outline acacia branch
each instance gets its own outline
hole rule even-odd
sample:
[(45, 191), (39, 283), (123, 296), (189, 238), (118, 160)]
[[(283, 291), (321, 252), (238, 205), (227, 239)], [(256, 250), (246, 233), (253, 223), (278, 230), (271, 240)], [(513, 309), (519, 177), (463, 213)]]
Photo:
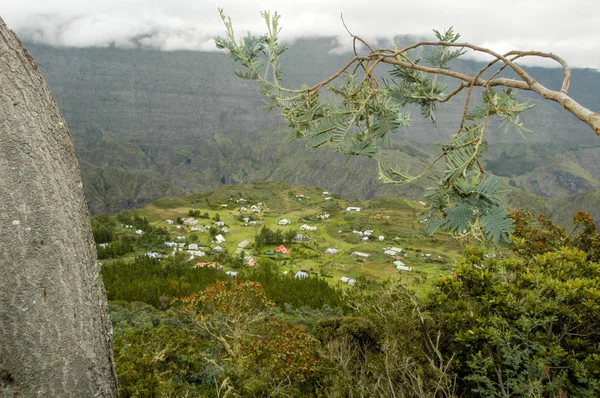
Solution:
[[(493, 87), (500, 86), (534, 92), (543, 98), (556, 102), (566, 110), (591, 127), (598, 136), (600, 136), (600, 115), (588, 109), (570, 97), (568, 93), (571, 76), (571, 70), (567, 63), (560, 57), (553, 54), (534, 51), (511, 51), (502, 55), (486, 48), (466, 43), (453, 43), (434, 41), (422, 41), (403, 48), (399, 50), (382, 49), (373, 51), (366, 55), (355, 55), (341, 68), (337, 72), (321, 82), (305, 90), (307, 92), (314, 92), (329, 84), (349, 69), (354, 63), (373, 62), (373, 66), (382, 63), (420, 71), (435, 75), (442, 75), (463, 81), (458, 87), (445, 97), (433, 97), (429, 99), (441, 102), (446, 102), (467, 87)], [(466, 48), (493, 56), (494, 58), (484, 70), (495, 63), (500, 61), (504, 64), (502, 68), (510, 67), (522, 80), (501, 77), (485, 79), (480, 77), (482, 70), (474, 76), (446, 69), (420, 65), (405, 59), (404, 55), (407, 51), (424, 46), (444, 46), (462, 48)], [(514, 63), (515, 60), (527, 56), (533, 56), (552, 59), (559, 63), (565, 72), (560, 92), (552, 90), (539, 83), (520, 67)], [(367, 75), (371, 75), (373, 69), (369, 68)], [(364, 44), (364, 40), (353, 36)], [(512, 54), (516, 57), (509, 58)]]

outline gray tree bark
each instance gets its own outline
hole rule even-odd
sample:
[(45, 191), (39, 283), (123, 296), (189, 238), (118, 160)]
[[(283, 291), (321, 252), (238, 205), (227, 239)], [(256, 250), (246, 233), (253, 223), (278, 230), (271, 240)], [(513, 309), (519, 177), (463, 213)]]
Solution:
[(108, 316), (105, 291), (102, 282), (81, 181), (80, 173), (70, 134), (51, 93), (32, 58), (15, 35), (0, 17), (0, 397), (117, 397), (117, 382), (112, 347), (112, 329)]

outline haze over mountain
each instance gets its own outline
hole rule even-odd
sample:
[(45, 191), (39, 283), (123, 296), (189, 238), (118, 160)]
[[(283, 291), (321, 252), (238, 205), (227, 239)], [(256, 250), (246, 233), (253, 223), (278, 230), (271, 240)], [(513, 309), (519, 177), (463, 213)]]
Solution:
[[(56, 48), (26, 43), (54, 94), (72, 133), (81, 163), (85, 190), (92, 213), (111, 212), (143, 205), (162, 196), (212, 189), (224, 184), (271, 180), (300, 185), (317, 185), (349, 198), (369, 198), (388, 195), (421, 196), (428, 181), (401, 187), (383, 185), (376, 178), (375, 162), (370, 159), (345, 159), (326, 150), (305, 149), (301, 142), (290, 142), (284, 123), (276, 114), (265, 111), (257, 87), (237, 79), (230, 61), (221, 53), (179, 51), (169, 52), (135, 49), (99, 48)], [(513, 195), (516, 206), (520, 200), (537, 209), (558, 214), (562, 207), (577, 203), (578, 209), (565, 209), (564, 214), (583, 208), (600, 218), (596, 199), (600, 185), (600, 143), (591, 129), (557, 106), (531, 97), (536, 106), (522, 120), (536, 132), (524, 138), (512, 131), (490, 131), (487, 167), (507, 184), (535, 195)], [(459, 100), (439, 109), (437, 126), (423, 120), (415, 109), (412, 127), (399, 131), (391, 149), (382, 150), (381, 157), (415, 167), (431, 160), (436, 149), (432, 143), (445, 140), (452, 134), (462, 113)], [(349, 56), (330, 53), (336, 45), (332, 39), (298, 39), (291, 47), (284, 66), (288, 85), (317, 82), (334, 72)], [(590, 109), (600, 112), (600, 102), (595, 94), (600, 88), (600, 73), (585, 69), (574, 71), (570, 94)], [(563, 73), (558, 69), (534, 68), (531, 73), (542, 83), (554, 88), (560, 84)], [(478, 67), (474, 62), (462, 62), (457, 67), (468, 72)]]

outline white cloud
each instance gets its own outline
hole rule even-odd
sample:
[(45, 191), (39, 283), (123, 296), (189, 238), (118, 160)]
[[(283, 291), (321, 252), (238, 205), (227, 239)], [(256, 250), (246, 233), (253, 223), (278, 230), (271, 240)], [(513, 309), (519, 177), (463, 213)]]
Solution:
[(553, 0), (507, 0), (500, 2), (488, 0), (422, 0), (418, 1), (386, 0), (306, 0), (302, 2), (287, 0), (265, 0), (254, 2), (235, 0), (170, 0), (16, 0), (8, 0), (0, 12), (6, 23), (24, 39), (59, 46), (104, 46), (113, 45), (127, 47), (139, 45), (166, 50), (190, 50), (209, 51), (215, 49), (209, 37), (223, 34), (224, 30), (216, 8), (221, 6), (232, 18), (238, 33), (265, 31), (260, 15), (260, 10), (278, 11), (282, 16), (282, 37), (288, 40), (303, 36), (338, 36), (341, 43), (351, 43), (340, 18), (341, 13), (351, 32), (371, 40), (377, 37), (393, 37), (397, 35), (430, 35), (433, 28), (443, 29), (453, 25), (465, 41), (487, 46), (499, 52), (511, 49), (537, 50), (556, 53), (564, 57), (572, 66), (600, 68), (600, 0), (579, 0), (572, 2)]

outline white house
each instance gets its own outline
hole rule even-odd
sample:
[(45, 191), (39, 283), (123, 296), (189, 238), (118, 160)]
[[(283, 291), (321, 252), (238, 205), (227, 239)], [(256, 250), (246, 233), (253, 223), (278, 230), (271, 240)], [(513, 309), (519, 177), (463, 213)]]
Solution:
[(246, 247), (251, 243), (248, 240), (244, 240), (238, 244), (239, 249), (240, 248), (244, 248)]
[(359, 235), (359, 236), (363, 236), (365, 234), (361, 231), (354, 230), (353, 233)]
[(381, 235), (381, 236), (378, 237), (379, 242), (380, 241), (384, 241), (385, 239), (385, 237)]
[(390, 256), (396, 256), (397, 254), (397, 252), (390, 250), (385, 249), (383, 253)]
[(317, 229), (317, 227), (315, 226), (310, 226), (306, 224), (303, 225), (299, 228), (304, 231), (316, 231)]
[(139, 229), (135, 231), (136, 234), (141, 235), (144, 233), (142, 230)]
[(192, 243), (188, 245), (188, 250), (198, 250), (198, 244), (194, 243)]
[(174, 224), (174, 221), (169, 219), (168, 220), (167, 218), (166, 223), (170, 225)]
[(239, 272), (231, 271), (226, 271), (226, 274), (232, 277), (237, 277), (238, 273)]
[(348, 282), (349, 285), (353, 286), (355, 285), (357, 281), (354, 279), (350, 279)]
[(340, 281), (343, 283), (349, 283), (347, 282), (351, 279), (349, 278), (344, 276), (340, 278)]
[(330, 214), (326, 213), (323, 214), (318, 216), (318, 218), (322, 220), (327, 219), (331, 217)]
[(351, 211), (360, 212), (361, 210), (361, 208), (359, 207), (348, 207), (347, 206), (346, 211), (351, 212)]
[(220, 234), (216, 236), (215, 235), (214, 241), (220, 244), (224, 242), (225, 242), (225, 238)]
[(240, 208), (240, 212), (246, 212), (247, 210), (248, 209), (244, 206), (243, 206)]
[(185, 247), (185, 242), (180, 242), (182, 243), (177, 243), (177, 246), (181, 248)]
[(395, 261), (393, 262), (395, 266), (405, 266), (405, 264), (403, 262), (399, 261)]
[(257, 222), (255, 221), (250, 221), (248, 224), (252, 226), (258, 225), (257, 224)]
[(237, 203), (244, 203), (248, 202), (243, 198), (241, 198), (237, 200)]
[(295, 275), (294, 277), (297, 279), (305, 279), (309, 277), (308, 273), (307, 273), (303, 271), (298, 271)]
[(200, 231), (200, 227), (198, 226), (194, 226), (189, 229), (193, 232), (198, 231)]
[(211, 250), (218, 253), (222, 252), (223, 248), (220, 246), (216, 246)]
[(165, 245), (169, 247), (173, 247), (177, 246), (177, 243), (171, 241), (169, 242), (164, 242)]
[(329, 248), (325, 251), (329, 254), (337, 254), (339, 251), (337, 249), (331, 248)]
[(163, 255), (156, 252), (149, 252), (145, 253), (145, 256), (152, 258), (158, 259), (162, 259)]
[(253, 204), (250, 208), (251, 211), (255, 213), (261, 212), (260, 211), (260, 210), (258, 206), (254, 205)]
[(216, 224), (217, 226), (221, 227), (225, 225), (225, 223), (221, 221), (217, 221)]
[(331, 200), (331, 197), (326, 197), (323, 199), (327, 201)]
[(102, 248), (106, 248), (110, 245), (107, 243), (102, 243), (98, 245), (98, 246)]
[(372, 235), (374, 231), (369, 229), (370, 230), (365, 230), (364, 233), (364, 235), (369, 236), (371, 236)]
[(203, 251), (197, 250), (188, 250), (188, 254), (189, 252), (192, 256), (199, 257), (205, 256), (207, 254)]
[(243, 220), (246, 224), (247, 223), (250, 221), (250, 218), (248, 217), (244, 217)]
[(397, 253), (401, 253), (402, 251), (402, 249), (400, 248), (395, 247), (391, 247), (389, 250), (393, 251)]
[(329, 195), (329, 192), (327, 191), (323, 191), (322, 194), (323, 196), (328, 195)]
[(396, 261), (393, 263), (397, 266), (396, 267), (397, 270), (410, 272), (412, 271), (412, 267), (409, 267), (405, 265), (401, 262), (400, 261)]
[(292, 222), (291, 221), (287, 219), (283, 219), (278, 222), (278, 225), (288, 225)]
[(369, 258), (371, 255), (367, 253), (355, 251), (356, 252), (352, 252), (352, 255), (355, 256), (367, 258)]
[(364, 236), (364, 237), (360, 239), (365, 242), (369, 240), (369, 236)]

